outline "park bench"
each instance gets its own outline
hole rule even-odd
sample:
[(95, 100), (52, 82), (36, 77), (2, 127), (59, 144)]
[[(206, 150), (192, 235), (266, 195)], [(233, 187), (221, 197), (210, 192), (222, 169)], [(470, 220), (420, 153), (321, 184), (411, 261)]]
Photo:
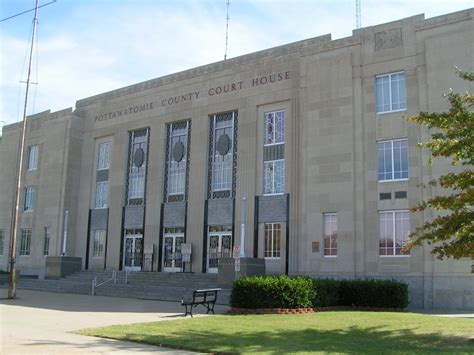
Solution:
[(217, 299), (217, 293), (222, 289), (218, 288), (213, 289), (207, 289), (197, 290), (193, 291), (192, 300), (187, 300), (181, 299), (181, 305), (185, 307), (185, 318), (189, 313), (193, 318), (192, 309), (199, 305), (204, 305), (207, 309), (207, 313), (212, 312), (214, 315), (214, 306)]

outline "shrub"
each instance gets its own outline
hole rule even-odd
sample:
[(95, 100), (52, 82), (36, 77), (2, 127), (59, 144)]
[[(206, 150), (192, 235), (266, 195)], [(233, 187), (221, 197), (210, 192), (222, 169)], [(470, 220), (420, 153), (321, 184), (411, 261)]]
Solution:
[(314, 296), (314, 290), (311, 279), (300, 277), (290, 277), (283, 275), (278, 276), (262, 276), (244, 277), (234, 281), (230, 299), (231, 305), (234, 307), (254, 309), (259, 308), (301, 308), (312, 307)]
[(339, 287), (339, 302), (345, 306), (367, 307), (390, 308), (405, 308), (408, 304), (408, 288), (407, 284), (394, 280), (378, 279), (358, 279), (356, 280), (341, 280)]
[(337, 306), (341, 305), (339, 294), (339, 288), (342, 280), (330, 279), (312, 279), (313, 287), (315, 292), (315, 296), (313, 300), (313, 307), (322, 307)]
[(408, 304), (408, 288), (407, 284), (395, 280), (375, 279), (338, 280), (334, 279), (312, 279), (308, 277), (291, 277), (283, 276), (263, 276), (245, 277), (235, 280), (231, 295), (231, 305), (235, 307), (252, 309), (259, 308), (294, 308), (339, 306), (354, 307), (395, 308), (406, 308)]

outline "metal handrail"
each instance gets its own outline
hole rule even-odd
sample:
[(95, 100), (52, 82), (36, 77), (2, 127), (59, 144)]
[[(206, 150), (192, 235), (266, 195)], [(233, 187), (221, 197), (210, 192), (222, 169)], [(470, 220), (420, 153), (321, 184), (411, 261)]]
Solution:
[(94, 296), (97, 288), (111, 281), (113, 281), (115, 285), (116, 283), (116, 278), (117, 274), (115, 270), (112, 270), (112, 277), (98, 284), (97, 281), (97, 277), (96, 275), (92, 281), (92, 296)]
[(130, 283), (128, 281), (129, 275), (131, 275), (132, 271), (130, 270), (125, 270), (125, 284), (126, 284)]

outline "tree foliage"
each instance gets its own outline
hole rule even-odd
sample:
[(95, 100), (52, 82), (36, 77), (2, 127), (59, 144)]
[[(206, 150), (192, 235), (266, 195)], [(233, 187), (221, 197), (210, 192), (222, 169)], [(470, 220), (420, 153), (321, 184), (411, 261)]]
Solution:
[[(425, 241), (434, 245), (433, 253), (441, 260), (445, 257), (457, 259), (467, 257), (474, 258), (474, 113), (474, 96), (469, 92), (462, 94), (453, 92), (451, 88), (445, 96), (449, 102), (451, 107), (448, 112), (438, 113), (421, 112), (418, 116), (409, 117), (408, 120), (432, 129), (431, 139), (418, 145), (431, 151), (430, 165), (435, 157), (451, 158), (452, 165), (463, 165), (462, 172), (452, 172), (442, 176), (430, 182), (430, 186), (436, 186), (447, 189), (447, 193), (421, 202), (411, 212), (418, 212), (430, 209), (438, 212), (434, 218), (415, 230), (410, 236), (411, 240), (406, 248), (410, 249), (421, 244)], [(474, 73), (466, 73), (458, 70), (459, 76), (470, 82), (474, 82)]]

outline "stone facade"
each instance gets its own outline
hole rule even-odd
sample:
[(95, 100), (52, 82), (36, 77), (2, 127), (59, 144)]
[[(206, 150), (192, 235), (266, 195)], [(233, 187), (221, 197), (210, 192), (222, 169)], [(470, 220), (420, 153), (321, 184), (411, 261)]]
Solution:
[[(354, 30), (351, 37), (335, 40), (326, 35), (188, 70), (77, 101), (75, 110), (49, 111), (28, 117), (23, 182), (35, 190), (32, 208), (21, 213), (18, 238), (18, 267), (23, 274), (45, 274), (45, 248), (50, 256), (61, 256), (66, 233), (66, 255), (81, 258), (83, 269), (125, 269), (182, 272), (181, 243), (192, 244), (191, 269), (196, 272), (217, 272), (217, 258), (232, 257), (232, 247), (241, 244), (241, 223), (245, 223), (245, 256), (264, 259), (267, 273), (305, 274), (323, 277), (353, 277), (394, 278), (409, 282), (412, 307), (474, 309), (474, 275), (470, 273), (472, 260), (435, 260), (429, 246), (416, 248), (408, 255), (380, 255), (381, 214), (405, 211), (441, 191), (419, 188), (422, 184), (451, 170), (447, 160), (428, 167), (428, 152), (420, 152), (417, 143), (430, 137), (428, 130), (407, 122), (403, 116), (425, 111), (443, 111), (449, 106), (440, 96), (449, 88), (464, 91), (467, 84), (454, 74), (453, 64), (472, 72), (474, 53), (473, 9), (425, 20), (423, 14), (386, 24)], [(4, 127), (0, 145), (0, 228), (3, 232), (4, 251), (0, 258), (0, 269), (6, 269), (21, 127), (18, 123)], [(382, 141), (394, 148), (397, 142), (407, 143), (407, 178), (381, 180), (378, 150)], [(337, 228), (337, 247), (325, 241), (325, 229), (330, 223)], [(409, 214), (409, 225), (412, 230), (433, 214)], [(37, 168), (28, 170), (28, 148), (38, 146)], [(380, 95), (384, 101), (387, 94), (394, 105), (403, 100), (402, 108), (378, 109)], [(377, 80), (390, 80), (390, 94), (381, 92)], [(20, 230), (31, 230), (30, 244)], [(407, 98), (394, 97), (396, 90)], [(248, 208), (240, 206), (245, 196)], [(25, 208), (23, 192), (20, 206)]]

